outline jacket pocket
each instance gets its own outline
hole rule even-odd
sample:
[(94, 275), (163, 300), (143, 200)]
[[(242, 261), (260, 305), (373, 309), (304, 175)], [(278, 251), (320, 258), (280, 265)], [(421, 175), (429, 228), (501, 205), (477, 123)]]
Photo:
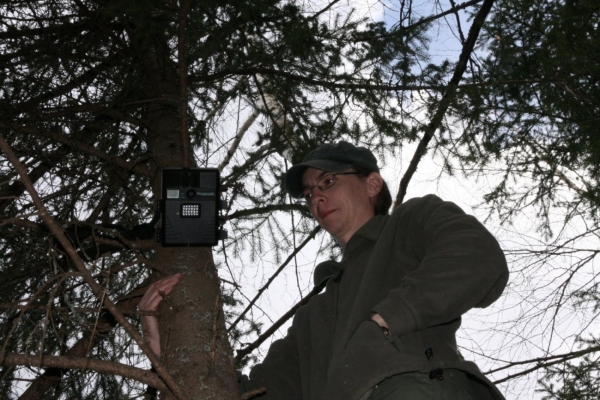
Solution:
[(393, 335), (391, 331), (387, 328), (379, 325), (376, 321), (370, 320), (380, 329), (383, 336), (398, 352), (402, 354), (406, 352), (403, 345), (402, 344), (398, 339), (397, 337)]
[(392, 355), (395, 352), (404, 353), (404, 347), (392, 333), (386, 328), (382, 327), (376, 322), (372, 320), (368, 320), (359, 324), (348, 340), (344, 347), (344, 351), (350, 351), (363, 348), (369, 348), (375, 351), (381, 351), (381, 349), (387, 348), (389, 353), (393, 347)]

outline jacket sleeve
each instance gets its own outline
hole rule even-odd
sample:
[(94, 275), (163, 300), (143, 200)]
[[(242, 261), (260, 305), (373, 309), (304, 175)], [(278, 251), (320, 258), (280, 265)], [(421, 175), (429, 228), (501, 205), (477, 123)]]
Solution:
[(302, 389), (300, 379), (300, 371), (295, 338), (294, 329), (292, 325), (285, 337), (272, 343), (265, 358), (262, 363), (255, 365), (250, 372), (249, 378), (245, 375), (241, 377), (240, 386), (241, 394), (264, 387), (267, 392), (259, 398), (262, 400), (277, 400), (281, 399), (302, 400)]
[(485, 227), (472, 216), (466, 214), (457, 206), (450, 202), (445, 202), (432, 194), (423, 198), (410, 200), (394, 212), (391, 218), (397, 225), (396, 238), (402, 237), (409, 241), (411, 249), (420, 261), (418, 267), (403, 277), (398, 287), (390, 291), (386, 298), (374, 307), (372, 312), (377, 313), (384, 319), (393, 333), (398, 336), (425, 329), (431, 326), (447, 323), (456, 319), (473, 307), (486, 307), (495, 301), (501, 294), (508, 281), (508, 269), (504, 255), (498, 243)]

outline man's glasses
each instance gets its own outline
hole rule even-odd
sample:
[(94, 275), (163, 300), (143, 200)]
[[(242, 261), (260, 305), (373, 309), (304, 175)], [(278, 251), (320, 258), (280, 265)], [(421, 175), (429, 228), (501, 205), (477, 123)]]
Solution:
[(304, 189), (296, 203), (302, 205), (310, 205), (313, 196), (312, 192), (315, 187), (318, 187), (321, 192), (325, 191), (329, 189), (334, 186), (337, 181), (336, 175), (357, 175), (363, 173), (357, 172), (338, 172), (336, 173), (328, 173), (322, 176), (317, 180), (316, 185), (309, 187)]

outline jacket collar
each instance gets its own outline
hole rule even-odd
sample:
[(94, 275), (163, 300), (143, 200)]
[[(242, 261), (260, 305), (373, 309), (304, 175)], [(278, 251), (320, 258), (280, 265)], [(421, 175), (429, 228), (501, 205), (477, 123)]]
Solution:
[(318, 286), (324, 283), (324, 281), (328, 280), (341, 274), (343, 270), (343, 263), (332, 260), (327, 260), (317, 265), (315, 269), (314, 276), (314, 285)]
[[(388, 216), (377, 215), (372, 218), (363, 225), (350, 239), (346, 247), (345, 253), (357, 244), (357, 238), (363, 238), (372, 241), (376, 241), (379, 237)], [(345, 263), (332, 260), (327, 260), (317, 265), (314, 274), (314, 285), (317, 286), (321, 284), (326, 280), (339, 276), (343, 271)]]
[(354, 238), (359, 237), (364, 238), (371, 241), (375, 241), (378, 239), (383, 228), (384, 227), (387, 216), (380, 215), (376, 215), (368, 221), (360, 228), (358, 229), (348, 242), (346, 249), (352, 244)]

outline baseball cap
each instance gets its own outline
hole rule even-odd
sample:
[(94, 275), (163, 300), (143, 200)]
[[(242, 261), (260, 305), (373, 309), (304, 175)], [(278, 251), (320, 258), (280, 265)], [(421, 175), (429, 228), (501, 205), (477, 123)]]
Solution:
[(297, 198), (301, 195), (303, 188), (302, 181), (302, 177), (306, 169), (310, 167), (329, 172), (340, 172), (353, 167), (361, 167), (372, 172), (379, 172), (379, 168), (375, 157), (371, 151), (364, 147), (357, 147), (350, 143), (345, 141), (341, 141), (334, 144), (324, 144), (320, 146), (306, 155), (301, 163), (292, 166), (285, 175), (285, 188), (292, 197)]

